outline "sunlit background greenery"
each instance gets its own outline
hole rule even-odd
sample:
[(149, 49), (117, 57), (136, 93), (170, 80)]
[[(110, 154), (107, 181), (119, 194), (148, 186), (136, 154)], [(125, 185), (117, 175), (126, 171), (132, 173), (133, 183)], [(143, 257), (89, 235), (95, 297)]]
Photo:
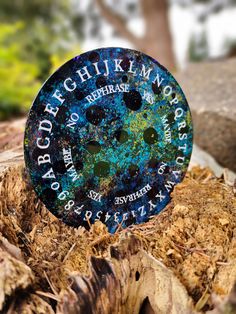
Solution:
[(2, 0), (0, 3), (0, 102), (0, 120), (4, 119), (27, 112), (28, 109), (42, 84), (52, 72), (67, 60), (81, 51), (79, 46), (74, 39), (74, 35), (66, 18), (69, 14), (70, 8), (68, 1), (35, 0), (31, 1), (15, 1)]
[[(88, 36), (91, 41), (96, 40), (96, 45), (103, 44), (103, 39), (104, 19), (96, 8), (96, 0), (20, 0), (0, 0), (0, 121), (8, 118), (25, 114), (28, 110), (41, 85), (56, 68), (67, 60), (80, 53), (84, 49), (83, 43)], [(112, 0), (104, 0), (112, 7), (124, 18), (136, 18), (140, 13), (139, 0), (122, 0), (119, 4)], [(189, 59), (199, 61), (208, 58), (207, 41), (204, 30), (198, 39), (192, 37), (189, 43)], [(195, 2), (206, 3), (216, 2), (216, 0), (173, 0), (169, 1), (170, 5), (177, 1), (182, 8), (190, 5)], [(219, 10), (236, 1), (224, 0), (214, 7), (215, 11)], [(115, 29), (114, 29), (111, 37), (120, 36)], [(200, 15), (203, 24), (206, 17)]]

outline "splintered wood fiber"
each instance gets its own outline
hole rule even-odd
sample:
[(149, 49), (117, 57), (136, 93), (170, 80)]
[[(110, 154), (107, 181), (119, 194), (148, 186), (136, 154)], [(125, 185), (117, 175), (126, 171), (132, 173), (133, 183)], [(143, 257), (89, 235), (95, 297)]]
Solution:
[(56, 300), (59, 293), (67, 288), (71, 281), (70, 276), (76, 273), (88, 274), (88, 259), (92, 255), (103, 257), (107, 257), (109, 245), (117, 242), (125, 231), (135, 235), (141, 240), (143, 248), (157, 259), (163, 262), (180, 280), (193, 300), (195, 304), (204, 298), (204, 305), (212, 306), (209, 296), (213, 293), (219, 295), (227, 295), (231, 290), (236, 279), (236, 199), (232, 188), (225, 183), (223, 179), (216, 179), (209, 169), (196, 168), (188, 172), (184, 181), (175, 188), (172, 194), (172, 200), (165, 210), (145, 224), (132, 226), (125, 230), (120, 229), (113, 235), (109, 234), (103, 224), (98, 221), (89, 231), (82, 228), (75, 229), (67, 226), (54, 217), (38, 200), (29, 183), (23, 167), (19, 166), (10, 169), (3, 174), (0, 183), (0, 232), (9, 242), (21, 250), (25, 262), (32, 272), (30, 288), (31, 298), (35, 302), (39, 301), (37, 295), (47, 294)]

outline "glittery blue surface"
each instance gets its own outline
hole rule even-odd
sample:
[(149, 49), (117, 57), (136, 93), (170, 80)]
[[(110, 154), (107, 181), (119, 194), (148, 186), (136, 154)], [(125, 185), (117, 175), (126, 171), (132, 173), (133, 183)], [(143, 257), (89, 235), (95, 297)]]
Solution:
[[(180, 87), (171, 74), (155, 60), (142, 53), (132, 50), (120, 48), (104, 48), (85, 53), (69, 61), (57, 70), (45, 83), (36, 98), (28, 116), (25, 134), (25, 161), (34, 187), (39, 197), (51, 212), (66, 223), (73, 226), (88, 226), (97, 220), (101, 220), (107, 225), (110, 232), (114, 232), (120, 224), (124, 228), (132, 224), (142, 223), (161, 211), (170, 200), (170, 194), (174, 186), (182, 180), (187, 169), (192, 149), (192, 127), (191, 116), (186, 99)], [(41, 162), (46, 153), (51, 161)], [(55, 115), (44, 109), (47, 107), (54, 111)], [(69, 78), (66, 82), (69, 92), (65, 87), (65, 81)], [(52, 96), (56, 91), (57, 97)]]

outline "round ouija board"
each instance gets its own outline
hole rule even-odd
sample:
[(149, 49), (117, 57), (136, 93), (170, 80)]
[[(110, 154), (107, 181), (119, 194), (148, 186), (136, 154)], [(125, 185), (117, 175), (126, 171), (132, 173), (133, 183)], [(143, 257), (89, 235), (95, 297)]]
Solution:
[(122, 48), (103, 48), (84, 53), (72, 59), (59, 68), (44, 84), (34, 101), (27, 120), (24, 143), (26, 165), (34, 188), (38, 196), (52, 213), (64, 222), (72, 226), (89, 226), (98, 220), (106, 224), (110, 232), (115, 232), (118, 226), (124, 227), (145, 222), (152, 216), (159, 213), (170, 200), (170, 194), (176, 184), (182, 180), (186, 172), (191, 155), (193, 138), (191, 116), (187, 101), (179, 85), (170, 73), (154, 59), (140, 52)]

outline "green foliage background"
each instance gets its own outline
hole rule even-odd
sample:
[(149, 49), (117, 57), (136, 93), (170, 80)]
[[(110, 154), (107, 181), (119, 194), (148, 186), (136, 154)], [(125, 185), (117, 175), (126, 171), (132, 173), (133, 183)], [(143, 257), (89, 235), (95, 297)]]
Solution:
[[(4, 120), (17, 115), (26, 114), (39, 89), (42, 84), (55, 69), (72, 57), (81, 53), (80, 42), (89, 37), (91, 41), (96, 38), (102, 40), (103, 17), (97, 9), (95, 0), (0, 0), (0, 120)], [(207, 8), (197, 18), (203, 26), (203, 31), (201, 36), (193, 37), (189, 44), (188, 56), (190, 61), (202, 61), (209, 57), (207, 37), (204, 26), (209, 15), (214, 14), (223, 9), (236, 4), (236, 0), (224, 0), (220, 1), (210, 0), (169, 0), (170, 4), (176, 3), (182, 7), (189, 7), (195, 3), (201, 2)], [(124, 18), (129, 20), (138, 13), (137, 7), (140, 1), (136, 0), (121, 0), (126, 2), (127, 8), (121, 15), (125, 12)], [(232, 56), (236, 54), (235, 43), (227, 42), (225, 51), (231, 51)], [(113, 0), (115, 5), (111, 6), (114, 11), (118, 10), (117, 1)], [(111, 0), (104, 0), (105, 3), (111, 3)]]
[(20, 22), (17, 22), (13, 24), (0, 24), (0, 101), (0, 120), (7, 118), (12, 115), (22, 113), (27, 110), (33, 98), (40, 86), (39, 75), (40, 70), (38, 65), (24, 59), (21, 52), (23, 49), (22, 42), (16, 42), (17, 33), (24, 28), (24, 24)]
[(69, 1), (37, 0), (30, 1), (26, 0), (19, 1), (17, 0), (1, 0), (0, 5), (0, 120), (4, 120), (19, 115), (27, 113), (42, 84), (56, 68), (75, 55), (81, 53), (80, 48), (77, 43), (78, 37), (76, 37), (69, 22), (69, 17), (73, 16), (72, 8)]

